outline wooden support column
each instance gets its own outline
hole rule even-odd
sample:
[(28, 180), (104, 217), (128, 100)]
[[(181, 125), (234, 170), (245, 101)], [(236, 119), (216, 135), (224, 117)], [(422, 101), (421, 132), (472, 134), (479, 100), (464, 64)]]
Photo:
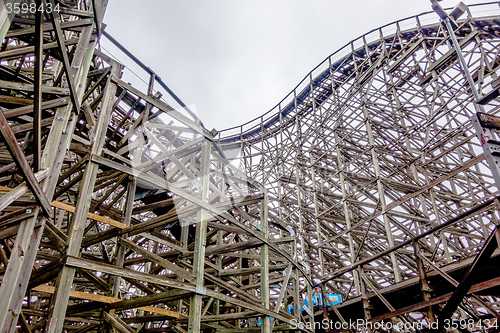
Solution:
[[(318, 244), (317, 250), (318, 252), (318, 257), (320, 265), (320, 273), (322, 277), (325, 273), (323, 254), (323, 247), (322, 249), (323, 241), (322, 234), (320, 226), (319, 215), (318, 200), (318, 188), (316, 178), (316, 171), (315, 164), (318, 160), (314, 161), (312, 153), (310, 156), (310, 170), (312, 182), (313, 190), (314, 213), (315, 219), (316, 233)], [(310, 81), (310, 85), (312, 104), (315, 123), (317, 120), (317, 115), (318, 111), (316, 105), (316, 100), (313, 93), (314, 90), (312, 74), (311, 72), (309, 76)]]
[[(207, 227), (208, 211), (199, 207), (198, 211), (195, 241), (195, 246), (193, 262), (193, 275), (195, 279), (196, 287), (196, 293), (191, 297), (189, 313), (188, 328), (188, 333), (196, 333), (200, 332), (200, 325), (202, 312), (202, 298), (206, 293), (206, 289), (204, 286), (204, 268)], [(202, 193), (201, 200), (207, 204), (209, 197), (210, 158), (211, 154), (211, 141), (205, 140), (202, 145), (200, 166), (201, 170), (200, 170)]]
[(496, 227), (486, 241), (483, 247), (466, 273), (446, 304), (446, 305), (441, 311), (438, 318), (438, 326), (441, 330), (444, 326), (445, 320), (451, 317), (465, 296), (468, 294), (471, 287), (474, 283), (486, 263), (498, 246), (496, 236), (498, 228)]
[[(295, 162), (295, 175), (297, 194), (298, 208), (299, 236), (301, 248), (301, 261), (304, 262), (308, 256), (306, 255), (305, 246), (306, 246), (304, 238), (305, 238), (304, 231), (304, 215), (302, 204), (302, 197), (306, 195), (303, 194), (304, 189), (302, 187), (302, 179), (301, 174), (299, 170), (300, 166), (297, 158), (303, 154), (302, 150), (302, 146), (299, 144), (296, 149)], [(306, 286), (309, 311), (305, 310), (309, 313), (313, 313), (312, 296), (312, 290), (310, 284), (306, 283)], [(296, 119), (296, 125), (297, 134), (300, 138), (302, 135), (302, 131), (301, 129), (302, 123), (301, 119), (297, 114)], [(314, 333), (314, 316), (309, 316), (309, 320)], [(297, 305), (297, 309), (299, 310), (302, 303), (301, 299)], [(295, 95), (295, 105), (297, 108), (297, 99)], [(305, 274), (310, 274), (310, 270)], [(303, 278), (309, 278), (310, 281), (310, 276)], [(299, 275), (297, 275), (297, 279), (299, 279)]]
[[(368, 293), (366, 289), (366, 285), (364, 280), (360, 279), (361, 292), (362, 298), (362, 302), (365, 322), (367, 322), (371, 319), (370, 306)], [(369, 332), (373, 331), (371, 329), (367, 327), (363, 327), (363, 332)], [(364, 271), (362, 265), (360, 268), (360, 272), (359, 272), (362, 278), (364, 275)]]
[[(85, 169), (82, 181), (80, 182), (79, 193), (75, 212), (72, 217), (69, 229), (67, 254), (78, 257), (80, 254), (81, 244), (90, 206), (91, 197), (94, 188), (99, 165), (90, 160)], [(76, 269), (72, 267), (64, 266), (59, 275), (56, 282), (56, 288), (54, 296), (54, 301), (49, 310), (49, 323), (47, 332), (52, 333), (61, 332), (63, 327), (65, 315), (74, 276)], [(108, 77), (101, 107), (101, 112), (96, 129), (96, 134), (95, 141), (92, 147), (91, 154), (98, 156), (102, 153), (104, 142), (113, 104), (113, 98), (116, 94), (117, 86)], [(117, 63), (113, 62), (111, 72), (114, 75), (118, 76), (121, 71), (121, 66)]]
[[(323, 319), (328, 321), (329, 323), (328, 304), (329, 304), (327, 295), (326, 284), (322, 283), (320, 289), (321, 287), (321, 296), (323, 299)], [(343, 321), (343, 318), (339, 317), (340, 320)], [(332, 308), (334, 307), (332, 304)]]
[[(269, 296), (270, 298), (269, 279), (269, 249), (268, 245), (264, 243), (261, 247), (261, 277), (261, 301), (264, 308), (269, 309), (270, 307), (270, 303)], [(267, 191), (264, 192), (264, 197), (261, 201), (260, 208), (260, 223), (263, 229), (264, 236), (266, 239), (269, 237), (268, 222), (268, 205), (267, 200), (268, 198)], [(271, 329), (270, 318), (267, 316), (263, 316), (261, 322), (261, 333), (270, 333)]]
[[(413, 244), (417, 269), (424, 301), (430, 300), (431, 296), (430, 291), (431, 293), (431, 288), (428, 282), (423, 264), (419, 252), (419, 244), (417, 239)], [(427, 313), (429, 322), (432, 324), (435, 320), (432, 306), (429, 306)]]
[[(34, 93), (33, 116), (33, 142), (34, 146), (33, 157), (33, 168), (35, 172), (39, 171), (41, 167), (41, 132), (42, 110), (42, 83), (43, 61), (43, 12), (37, 10), (35, 14), (35, 38), (34, 67)], [(35, 0), (36, 8), (40, 8), (43, 2), (42, 0)]]
[[(28, 243), (24, 246), (25, 251), (20, 251), (15, 248), (12, 249), (8, 267), (11, 267), (19, 272), (17, 277), (12, 277), (12, 274), (5, 274), (2, 282), (2, 286), (8, 287), (9, 285), (10, 289), (2, 288), (2, 302), (0, 302), (0, 313), (2, 316), (0, 319), (1, 332), (13, 332), (19, 319), (27, 285), (22, 283), (19, 287), (15, 286), (11, 286), (12, 282), (19, 281), (27, 281), (29, 279), (40, 241), (42, 237), (45, 218), (35, 225), (32, 235)], [(17, 237), (22, 237), (25, 231), (20, 229)], [(17, 264), (15, 267), (13, 264)]]
[[(215, 315), (219, 315), (220, 313), (220, 301), (217, 299), (213, 301), (213, 314)], [(221, 246), (223, 244), (222, 240), (223, 236), (223, 231), (218, 229), (217, 234), (217, 246)], [(217, 267), (222, 269), (222, 255), (217, 255), (216, 260), (216, 265)], [(220, 292), (220, 287), (216, 285), (215, 290), (216, 292)]]
[[(388, 241), (389, 247), (393, 247), (395, 243), (392, 233), (389, 217), (386, 213), (386, 203), (384, 187), (382, 183), (379, 163), (377, 153), (375, 149), (374, 143), (374, 138), (371, 126), (371, 120), (368, 114), (366, 104), (363, 104), (363, 109), (366, 131), (367, 131), (369, 143), (371, 147), (371, 151), (373, 167), (375, 174), (377, 178), (377, 186), (383, 217), (386, 234)], [(390, 252), (390, 256), (394, 271), (395, 281), (396, 283), (401, 281), (401, 276), (399, 267), (397, 263), (396, 257), (394, 252)]]
[[(56, 37), (57, 43), (61, 52), (63, 59), (63, 65), (67, 76), (70, 93), (71, 100), (75, 109), (78, 114), (80, 110), (80, 100), (79, 102), (76, 86), (76, 76), (78, 72), (78, 67), (74, 66), (71, 66), (66, 48), (64, 35), (61, 28), (60, 21), (60, 16), (58, 11), (52, 11), (51, 16), (53, 26)], [(55, 0), (49, 0), (52, 5), (52, 9), (56, 7)]]

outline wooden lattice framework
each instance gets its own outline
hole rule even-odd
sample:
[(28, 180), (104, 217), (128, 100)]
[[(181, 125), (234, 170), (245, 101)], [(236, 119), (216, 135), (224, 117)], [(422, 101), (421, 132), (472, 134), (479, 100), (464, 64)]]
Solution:
[[(0, 332), (197, 332), (201, 330), (227, 333), (281, 330), (321, 331), (312, 324), (325, 318), (337, 322), (363, 318), (369, 321), (418, 322), (426, 324), (451, 317), (478, 320), (498, 317), (500, 275), (497, 246), (498, 192), (469, 119), (477, 110), (448, 35), (434, 13), (420, 15), (371, 31), (326, 59), (274, 109), (249, 124), (220, 132), (205, 129), (200, 119), (147, 67), (104, 31), (103, 19), (108, 0), (36, 1), (4, 0), (0, 5), (0, 269)], [(497, 73), (500, 65), (500, 8), (497, 2), (471, 7), (456, 32), (481, 95), (488, 96), (498, 87)], [(150, 80), (143, 92), (124, 81), (124, 66), (99, 47), (101, 35), (112, 42), (142, 69)], [(315, 287), (342, 295), (344, 303), (321, 312), (302, 301), (312, 299)], [(60, 12), (8, 14), (6, 4), (59, 5)], [(485, 108), (492, 115), (499, 113), (499, 102), (493, 98)], [(296, 311), (287, 312), (293, 302)]]
[[(469, 117), (479, 111), (447, 30), (433, 11), (393, 23), (372, 31), (351, 42), (321, 63), (288, 95), (272, 110), (250, 122), (219, 132), (217, 141), (228, 155), (234, 156), (244, 170), (269, 190), (269, 218), (293, 228), (298, 235), (298, 257), (312, 267), (310, 277), (313, 282), (342, 295), (345, 302), (329, 312), (329, 320), (340, 321), (363, 319), (373, 322), (385, 320), (423, 323), (425, 328), (431, 323), (451, 318), (477, 321), (482, 318), (498, 319), (498, 273), (495, 252), (479, 278), (472, 283), (472, 276), (482, 269), (471, 260), (484, 260), (495, 250), (498, 218), (498, 191)], [(487, 113), (495, 115), (500, 112), (497, 96), (500, 59), (500, 10), (498, 1), (469, 7), (455, 32), (476, 85)], [(318, 312), (316, 322), (324, 318)]]
[[(0, 331), (46, 332), (159, 331), (196, 332), (202, 328), (230, 330), (235, 327), (260, 325), (266, 331), (290, 326), (293, 316), (269, 303), (269, 273), (285, 269), (295, 272), (297, 278), (308, 275), (294, 255), (295, 238), (283, 227), (276, 224), (268, 225), (266, 190), (229, 163), (212, 138), (216, 132), (206, 130), (200, 121), (150, 69), (142, 65), (151, 79), (144, 93), (121, 80), (124, 65), (104, 54), (96, 43), (104, 33), (102, 21), (108, 1), (78, 1), (36, 2), (36, 5), (59, 5), (60, 12), (8, 14), (8, 9), (34, 2), (12, 1), (1, 4), (0, 95), (0, 130), (3, 138), (0, 144), (0, 224), (1, 242)], [(175, 108), (161, 99), (162, 93), (176, 101)], [(298, 294), (300, 285), (296, 282), (290, 284)]]

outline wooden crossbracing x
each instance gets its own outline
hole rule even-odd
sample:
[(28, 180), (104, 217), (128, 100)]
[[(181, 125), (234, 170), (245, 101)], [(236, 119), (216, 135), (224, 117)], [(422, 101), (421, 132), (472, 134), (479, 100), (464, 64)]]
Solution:
[[(449, 318), (470, 320), (477, 325), (470, 331), (487, 331), (479, 324), (499, 317), (500, 255), (498, 248), (499, 193), (469, 117), (478, 111), (446, 29), (431, 12), (383, 26), (353, 41), (318, 65), (276, 108), (246, 125), (221, 131), (209, 130), (156, 73), (106, 32), (103, 20), (108, 0), (48, 1), (6, 0), (9, 5), (59, 5), (59, 12), (23, 12), (7, 15), (3, 7), (0, 18), (0, 332), (219, 332), (324, 331), (314, 324), (326, 319), (336, 322), (356, 321), (430, 324)], [(497, 2), (469, 7), (469, 12), (459, 21), (456, 33), (479, 93), (488, 101), (484, 111), (494, 116), (500, 113), (495, 93), (500, 67), (500, 6)], [(136, 63), (148, 79), (143, 90), (128, 82), (127, 58)], [(308, 301), (320, 294), (339, 294), (343, 303), (321, 309)], [(117, 60), (99, 46), (104, 37), (121, 51)]]
[[(480, 109), (475, 102), (446, 27), (437, 21), (437, 14), (430, 12), (396, 22), (374, 30), (351, 42), (321, 63), (288, 95), (274, 108), (262, 116), (243, 125), (221, 131), (217, 137), (220, 144), (254, 178), (269, 190), (269, 218), (293, 229), (298, 235), (297, 244), (298, 258), (312, 267), (310, 278), (313, 284), (342, 295), (344, 303), (324, 314), (320, 311), (315, 314), (316, 322), (325, 318), (338, 322), (361, 319), (371, 321), (418, 322), (426, 326), (441, 319), (441, 307), (449, 302), (447, 319), (470, 319), (477, 324), (483, 318), (498, 318), (497, 281), (485, 280), (488, 291), (475, 296), (467, 292), (457, 301), (451, 292), (461, 279), (477, 271), (467, 272), (469, 260), (482, 251), (485, 241), (497, 233), (498, 215), (498, 191), (470, 119)], [(482, 100), (491, 101), (485, 106), (487, 114), (498, 115), (498, 77), (499, 61), (498, 26), (499, 4), (494, 2), (470, 7), (455, 31)], [(482, 273), (478, 280), (500, 273), (494, 269)], [(458, 270), (452, 281), (444, 269)], [(305, 284), (300, 295), (310, 294), (311, 290)], [(494, 253), (488, 267), (494, 266)], [(487, 329), (476, 325), (473, 330)], [(464, 282), (472, 290), (470, 280)]]
[[(269, 282), (272, 272), (287, 269), (296, 273), (295, 280), (285, 284), (299, 293), (301, 277), (308, 274), (299, 263), (293, 250), (294, 237), (280, 225), (268, 224), (266, 189), (228, 161), (213, 138), (216, 131), (209, 131), (156, 74), (146, 67), (150, 80), (147, 90), (143, 92), (122, 79), (125, 67), (102, 51), (97, 42), (103, 34), (103, 18), (108, 2), (102, 1), (36, 1), (37, 5), (59, 5), (60, 12), (47, 13), (23, 12), (2, 18), (0, 61), (1, 152), (0, 173), (1, 243), (0, 332), (103, 332), (169, 331), (232, 330), (250, 325), (270, 333), (271, 317), (279, 322), (273, 327), (283, 330), (289, 328), (294, 317), (282, 309), (270, 305)], [(164, 96), (175, 99), (173, 103), (165, 101)], [(11, 3), (22, 7), (24, 1)], [(33, 48), (31, 40), (38, 38)]]

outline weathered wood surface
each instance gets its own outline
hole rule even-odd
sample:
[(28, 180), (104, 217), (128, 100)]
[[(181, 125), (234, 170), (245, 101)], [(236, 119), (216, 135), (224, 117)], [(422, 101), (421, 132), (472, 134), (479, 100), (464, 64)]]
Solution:
[[(0, 18), (5, 36), (0, 51), (0, 221), (0, 332), (14, 332), (17, 327), (24, 332), (165, 331), (267, 332), (293, 329), (295, 319), (306, 326), (324, 315), (334, 320), (356, 320), (433, 321), (436, 305), (445, 304), (498, 219), (497, 192), (467, 117), (475, 109), (445, 29), (437, 22), (424, 27), (413, 17), (414, 28), (387, 34), (383, 28), (375, 39), (364, 36), (346, 47), (344, 55), (333, 55), (274, 111), (234, 133), (207, 130), (202, 123), (148, 66), (142, 63), (104, 31), (103, 18), (108, 1), (48, 1), (61, 4), (60, 14), (39, 16), (27, 14)], [(481, 94), (488, 95), (487, 86), (497, 87), (499, 65), (498, 17), (461, 21), (456, 35), (469, 52), (470, 66)], [(498, 251), (488, 260), (487, 270), (471, 287), (459, 315), (472, 318), (498, 314)], [(143, 91), (128, 83), (128, 70), (95, 43), (102, 34), (143, 69), (148, 87)], [(322, 293), (339, 293), (345, 302), (330, 312), (317, 312), (315, 317), (298, 309), (305, 297), (311, 298), (318, 284)], [(490, 113), (499, 113), (498, 100), (492, 99)], [(294, 315), (286, 312), (292, 301), (295, 305)]]

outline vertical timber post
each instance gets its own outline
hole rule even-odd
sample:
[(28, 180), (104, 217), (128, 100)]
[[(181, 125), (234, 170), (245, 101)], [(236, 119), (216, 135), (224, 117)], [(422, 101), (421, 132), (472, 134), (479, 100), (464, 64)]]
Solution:
[[(419, 252), (420, 252), (418, 240), (416, 240), (413, 245), (417, 267), (417, 269), (424, 301), (428, 301), (431, 297), (431, 292), (430, 294), (431, 289), (427, 279), (425, 271), (422, 260), (419, 256)], [(429, 323), (431, 324), (435, 322), (435, 320), (432, 306), (429, 306), (427, 311)]]
[[(18, 314), (21, 310), (22, 303), (38, 248), (43, 230), (45, 220), (38, 221), (38, 209), (33, 217), (22, 222), (15, 240), (11, 257), (9, 261), (6, 274), (0, 287), (0, 310), (0, 332), (15, 332)], [(41, 169), (49, 169), (50, 175), (43, 182), (43, 191), (49, 200), (53, 196), (62, 165), (62, 161), (69, 146), (71, 136), (63, 133), (72, 133), (76, 122), (76, 116), (68, 123), (71, 112), (71, 104), (57, 109), (55, 116), (63, 117), (64, 121), (53, 123), (46, 141), (41, 160)], [(78, 79), (78, 98), (82, 99), (85, 86), (85, 81), (92, 58), (95, 42), (90, 40), (93, 27), (89, 26), (83, 29), (77, 48), (85, 51), (80, 52), (76, 51), (72, 61), (72, 66), (81, 68)], [(0, 35), (3, 39), (9, 27), (12, 18), (5, 18), (6, 11), (0, 10)], [(102, 2), (98, 18), (101, 20), (107, 5), (107, 0)], [(16, 0), (7, 2), (12, 4), (20, 2)], [(19, 256), (20, 252), (24, 252), (24, 256)]]
[[(81, 246), (92, 195), (94, 188), (99, 167), (97, 163), (89, 161), (85, 169), (82, 180), (79, 187), (79, 196), (77, 201), (75, 213), (73, 214), (68, 235), (68, 242), (67, 255), (79, 257)], [(47, 333), (57, 333), (62, 332), (67, 306), (76, 268), (64, 266), (59, 275), (56, 281), (56, 287), (54, 295), (54, 301), (49, 310), (49, 320)], [(116, 84), (111, 82), (111, 76), (119, 76), (122, 68), (120, 64), (113, 62), (111, 72), (106, 85), (101, 106), (101, 115), (96, 127), (96, 132), (95, 141), (92, 146), (91, 154), (99, 157), (102, 152), (110, 117), (112, 112), (113, 101), (117, 88)]]
[[(40, 11), (36, 11), (35, 16), (35, 34), (34, 73), (34, 81), (33, 126), (33, 142), (34, 146), (33, 157), (33, 166), (34, 172), (38, 172), (41, 168), (41, 129), (42, 111), (41, 107), (42, 99), (42, 76), (44, 64), (43, 63), (43, 13)], [(36, 7), (38, 8), (42, 5), (42, 0), (36, 0)]]
[[(372, 161), (373, 167), (377, 181), (377, 186), (382, 212), (385, 229), (389, 245), (389, 247), (393, 247), (395, 243), (392, 233), (391, 226), (388, 214), (386, 214), (386, 203), (384, 186), (381, 179), (381, 175), (378, 157), (375, 147), (375, 143), (371, 125), (371, 118), (369, 117), (366, 105), (366, 101), (364, 101), (363, 106), (363, 112), (365, 120), (365, 125), (368, 137), (372, 157)], [(400, 269), (397, 263), (395, 253), (391, 251), (390, 256), (394, 271), (395, 281), (396, 283), (401, 281)]]
[[(261, 247), (261, 300), (262, 304), (265, 309), (269, 310), (270, 306), (270, 302), (269, 298), (270, 296), (269, 285), (269, 250), (268, 246), (265, 242)], [(267, 198), (268, 200), (267, 190), (264, 190), (264, 197), (261, 201), (260, 222), (263, 229), (265, 239), (268, 239), (269, 235), (268, 224), (268, 205)], [(261, 333), (271, 333), (270, 317), (268, 316), (262, 316)]]
[[(344, 166), (341, 155), (342, 156), (340, 148), (341, 140), (336, 130), (334, 134), (336, 152), (337, 158), (337, 162), (341, 187), (342, 195), (342, 201), (343, 205), (344, 217), (346, 224), (347, 229), (351, 229), (352, 225), (350, 216), (350, 212), (347, 200), (348, 194), (348, 188), (346, 184), (344, 173)], [(349, 231), (348, 235), (349, 251), (351, 258), (351, 264), (354, 264), (356, 262), (354, 245), (354, 241), (351, 233)], [(359, 272), (354, 269), (353, 274), (354, 284), (357, 296), (359, 296), (361, 292)], [(338, 122), (342, 122), (341, 118)]]
[[(198, 211), (196, 230), (195, 244), (193, 266), (193, 276), (195, 277), (196, 285), (196, 293), (191, 297), (189, 313), (188, 328), (188, 333), (196, 333), (200, 332), (200, 324), (202, 312), (202, 299), (206, 292), (204, 285), (204, 264), (206, 241), (208, 212), (205, 210), (200, 208)], [(209, 140), (205, 140), (202, 146), (200, 169), (202, 193), (201, 201), (208, 202), (209, 194), (210, 157), (211, 155), (211, 143)]]

